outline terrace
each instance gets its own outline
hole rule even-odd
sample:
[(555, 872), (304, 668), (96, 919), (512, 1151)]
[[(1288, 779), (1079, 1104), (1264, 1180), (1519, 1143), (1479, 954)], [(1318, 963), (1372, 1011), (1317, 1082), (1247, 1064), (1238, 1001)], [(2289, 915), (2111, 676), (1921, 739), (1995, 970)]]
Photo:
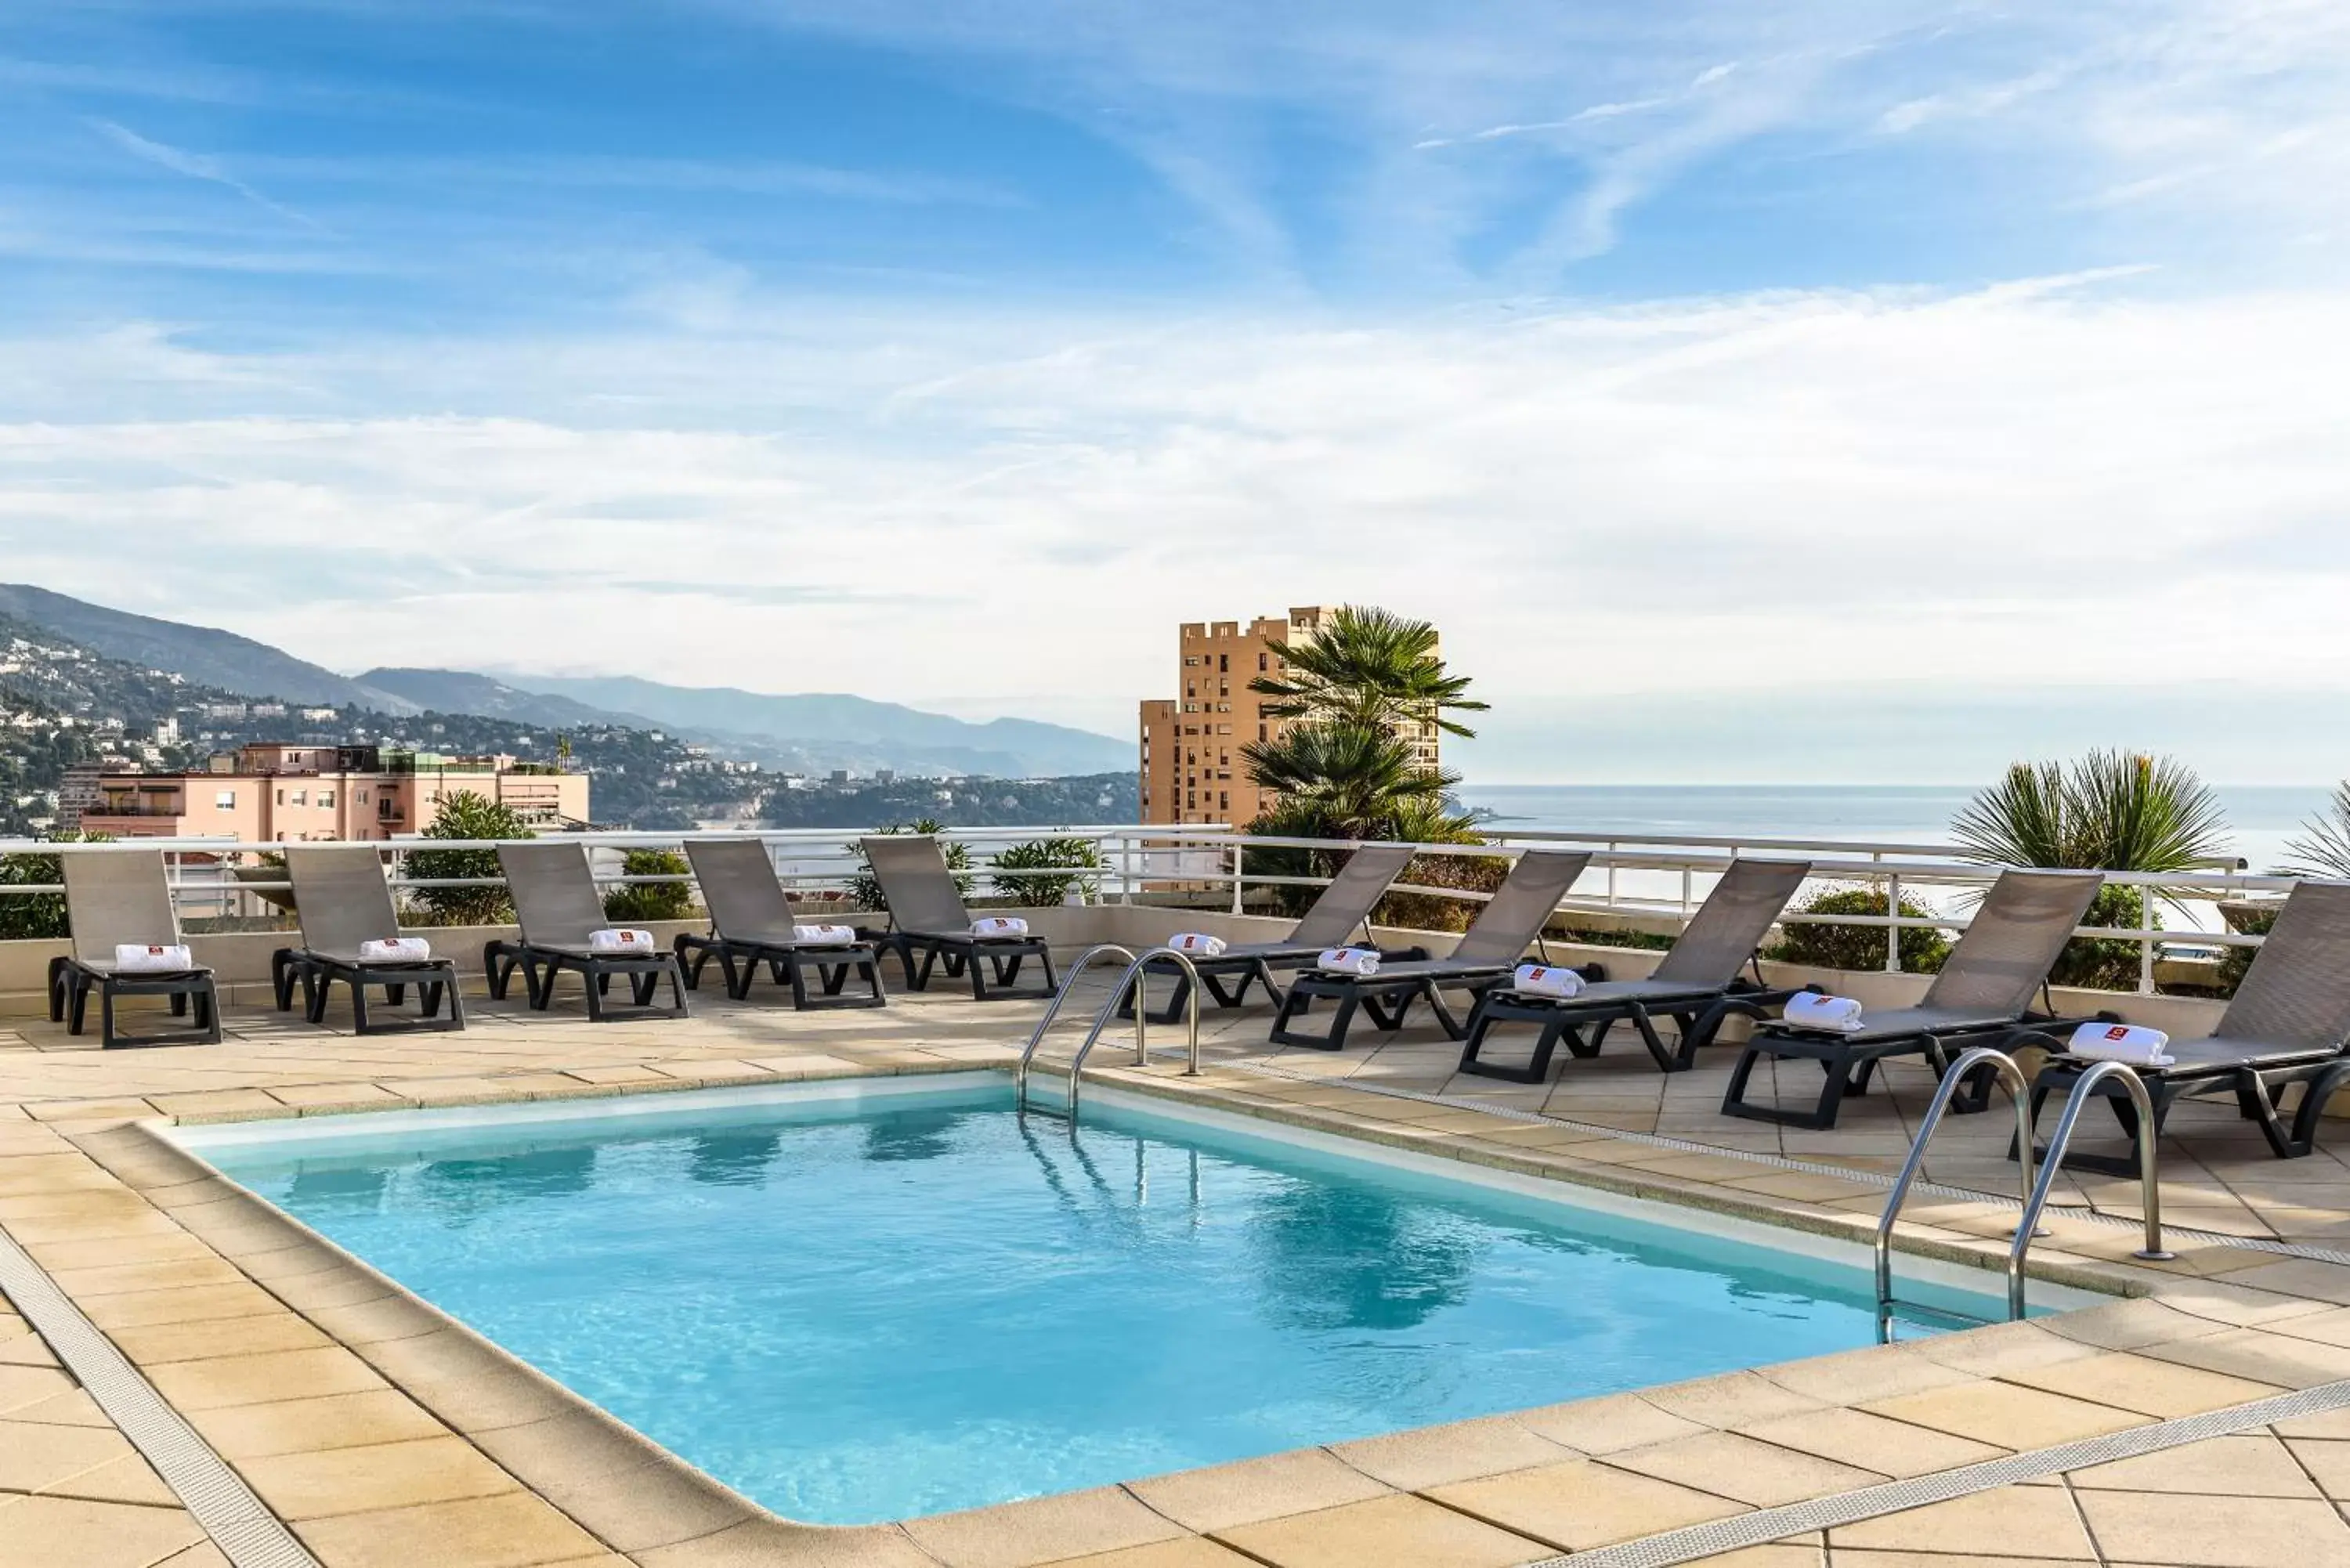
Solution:
[[(158, 1124), (200, 1127), (375, 1112), (549, 1105), (1003, 1070), (1016, 1058), (1042, 1005), (894, 990), (887, 1010), (816, 1014), (702, 989), (691, 1020), (601, 1023), (470, 993), (465, 1033), (360, 1037), (266, 1007), (265, 930), (195, 938), (228, 988), (227, 1040), (201, 1048), (102, 1053), (30, 1014), (0, 1021), (0, 1282), (16, 1312), (0, 1315), (0, 1563), (644, 1564), (810, 1563), (1092, 1564), (1104, 1568), (1543, 1563), (1569, 1553), (1605, 1565), (1729, 1561), (1761, 1568), (1960, 1568), (1990, 1560), (2246, 1568), (2350, 1562), (2350, 1258), (2334, 1250), (2350, 1217), (2350, 1171), (2331, 1149), (2277, 1162), (2231, 1102), (2186, 1101), (2164, 1137), (2161, 1190), (2174, 1262), (2141, 1262), (2136, 1182), (2063, 1173), (2031, 1287), (2056, 1314), (1586, 1399), (1351, 1440), (964, 1511), (826, 1530), (776, 1517), (629, 1429), (167, 1141)], [(1899, 1062), (1827, 1132), (1722, 1118), (1728, 1047), (1665, 1075), (1635, 1048), (1564, 1063), (1539, 1086), (1459, 1075), (1459, 1046), (1430, 1025), (1361, 1035), (1341, 1054), (1269, 1047), (1265, 1006), (1205, 1014), (1194, 1075), (1177, 1031), (1155, 1030), (1148, 1063), (1115, 1031), (1087, 1063), (1087, 1090), (1333, 1137), (1399, 1160), (1554, 1189), (1587, 1203), (1662, 1204), (1697, 1225), (1759, 1226), (1800, 1246), (1864, 1250), (1933, 1085), (1923, 1065)], [(1229, 839), (1104, 833), (1092, 903), (1021, 910), (1058, 948), (1154, 942), (1179, 929), (1274, 932), (1232, 876)], [(1897, 1271), (1998, 1279), (2017, 1211), (2007, 1117), (1994, 1113), (1945, 1123), (1898, 1233)], [(1670, 922), (1734, 845), (1609, 845), (1566, 909), (1575, 925)], [(1773, 846), (1812, 855), (1828, 878), (1956, 890), (1983, 876), (1922, 846)], [(2155, 994), (2158, 937), (2143, 932), (2142, 996), (2102, 999), (2190, 1033), (2214, 1003)], [(811, 892), (844, 873), (830, 835), (779, 839), (778, 858)], [(1908, 1000), (1917, 976), (1820, 975), (1875, 1002)], [(1655, 953), (1555, 942), (1556, 953), (1637, 975)], [(24, 992), (47, 943), (0, 953), (0, 992)], [(2282, 885), (2214, 872), (2198, 891), (2230, 898)], [(1077, 981), (1073, 1020), (1107, 999), (1100, 970)], [(1038, 1059), (1053, 1073), (1079, 1037), (1074, 1023)], [(223, 890), (192, 875), (191, 911)]]

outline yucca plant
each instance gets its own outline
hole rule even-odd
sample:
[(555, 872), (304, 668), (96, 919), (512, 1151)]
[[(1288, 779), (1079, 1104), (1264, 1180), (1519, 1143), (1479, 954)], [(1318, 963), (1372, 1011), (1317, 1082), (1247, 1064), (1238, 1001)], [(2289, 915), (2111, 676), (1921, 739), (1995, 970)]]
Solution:
[[(2073, 763), (2014, 763), (2001, 783), (1979, 794), (1952, 823), (1952, 834), (1971, 858), (1991, 864), (2161, 873), (2190, 870), (2221, 858), (2228, 846), (2228, 829), (2217, 797), (2191, 769), (2171, 758), (2099, 750)], [(2068, 944), (2050, 977), (2057, 983), (2117, 989), (2136, 986), (2140, 952), (2135, 941), (2079, 939)], [(2139, 888), (2108, 886), (2100, 891), (2085, 919), (2085, 925), (2132, 928), (2160, 921)]]
[(2286, 840), (2287, 859), (2278, 869), (2282, 874), (2329, 878), (2350, 877), (2350, 781), (2337, 785), (2324, 813), (2303, 823), (2303, 836)]

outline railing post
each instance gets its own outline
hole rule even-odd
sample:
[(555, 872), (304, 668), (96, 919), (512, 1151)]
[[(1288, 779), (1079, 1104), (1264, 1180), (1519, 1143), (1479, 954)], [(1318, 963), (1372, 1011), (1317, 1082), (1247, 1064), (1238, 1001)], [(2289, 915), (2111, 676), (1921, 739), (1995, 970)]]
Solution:
[(1131, 906), (1133, 902), (1133, 836), (1129, 834), (1121, 834), (1120, 838), (1119, 862), (1120, 866), (1121, 905)]
[(2150, 996), (2156, 994), (2156, 939), (2153, 933), (2155, 923), (2155, 900), (2153, 888), (2141, 887), (2140, 946), (2138, 995)]
[(1886, 972), (1898, 973), (1901, 971), (1900, 938), (1901, 879), (1897, 873), (1888, 878)]
[(1618, 846), (1616, 841), (1610, 840), (1606, 846), (1611, 858), (1607, 869), (1606, 901), (1611, 909), (1617, 905), (1618, 867), (1613, 863), (1613, 857)]
[(1232, 847), (1232, 891), (1231, 913), (1236, 916), (1243, 913), (1243, 862), (1244, 849), (1236, 843)]
[(1680, 888), (1680, 913), (1685, 921), (1692, 908), (1692, 868), (1685, 865), (1681, 869)]

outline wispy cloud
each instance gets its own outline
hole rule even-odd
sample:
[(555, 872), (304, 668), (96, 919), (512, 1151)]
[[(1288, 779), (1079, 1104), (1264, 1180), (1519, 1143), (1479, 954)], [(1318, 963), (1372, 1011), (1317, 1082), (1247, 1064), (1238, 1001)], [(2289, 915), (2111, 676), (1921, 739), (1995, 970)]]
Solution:
[(120, 148), (148, 162), (189, 178), (223, 186), (265, 211), (312, 230), (324, 232), (324, 226), (310, 217), (284, 205), (229, 173), (220, 160), (145, 137), (111, 120), (93, 118), (87, 123)]

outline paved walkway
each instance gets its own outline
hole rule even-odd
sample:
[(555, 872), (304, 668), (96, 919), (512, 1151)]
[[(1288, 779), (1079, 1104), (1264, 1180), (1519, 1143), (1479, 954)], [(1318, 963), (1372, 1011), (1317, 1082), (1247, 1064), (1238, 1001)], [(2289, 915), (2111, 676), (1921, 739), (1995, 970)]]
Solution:
[[(123, 1124), (137, 1117), (240, 1118), (1002, 1064), (1035, 1017), (1034, 1004), (981, 1005), (943, 993), (898, 998), (888, 1012), (812, 1014), (702, 995), (695, 1020), (603, 1024), (476, 1002), (468, 1033), (359, 1039), (262, 1012), (233, 1012), (223, 1045), (102, 1054), (40, 1023), (0, 1032), (0, 1224), (329, 1568), (908, 1562), (1004, 1568), (1080, 1561), (1103, 1568), (1530, 1562), (2350, 1378), (2350, 1270), (2237, 1248), (2196, 1245), (2159, 1273), (2127, 1267), (2130, 1231), (2067, 1215), (2042, 1248), (2051, 1268), (2157, 1290), (2159, 1297), (1975, 1333), (868, 1532), (784, 1527), (690, 1480), (626, 1435)], [(1345, 1054), (1263, 1049), (1263, 1011), (1211, 1017), (1203, 1078), (1106, 1065), (1104, 1078), (1480, 1163), (1853, 1234), (1873, 1219), (1929, 1080), (1901, 1065), (1831, 1134), (1795, 1133), (1718, 1116), (1730, 1052), (1665, 1078), (1630, 1040), (1535, 1088), (1455, 1075), (1456, 1048), (1425, 1027)], [(2350, 1417), (2335, 1411), (1833, 1527), (1736, 1554), (1760, 1568), (1830, 1560), (1845, 1568), (1973, 1568), (1974, 1559), (2262, 1568), (2350, 1563)], [(225, 1563), (184, 1507), (19, 1315), (0, 1307), (0, 1566)], [(2350, 1221), (2350, 1173), (2331, 1154), (2277, 1163), (2230, 1104), (2182, 1109), (2167, 1149), (2166, 1205), (2176, 1223), (2215, 1232), (2334, 1247)], [(1929, 1174), (1954, 1186), (2012, 1191), (2004, 1116), (1952, 1119)], [(1920, 1201), (1913, 1243), (1963, 1258), (1991, 1253), (2012, 1210), (1990, 1199)], [(2113, 1215), (2136, 1212), (2131, 1183), (2066, 1180), (2064, 1198)], [(1850, 1176), (1790, 1171), (1754, 1154), (1848, 1168)], [(1536, 1111), (1573, 1125), (1504, 1119), (1475, 1106)], [(1698, 1154), (1621, 1132), (1705, 1143)]]

